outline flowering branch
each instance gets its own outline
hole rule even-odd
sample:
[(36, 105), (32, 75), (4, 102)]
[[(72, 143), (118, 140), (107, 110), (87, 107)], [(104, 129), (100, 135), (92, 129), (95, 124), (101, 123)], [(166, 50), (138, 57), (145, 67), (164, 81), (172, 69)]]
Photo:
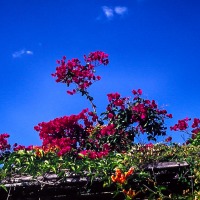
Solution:
[(81, 63), (79, 59), (75, 58), (66, 62), (66, 56), (56, 62), (60, 65), (56, 68), (56, 72), (51, 76), (56, 77), (56, 82), (65, 83), (68, 88), (71, 84), (75, 84), (75, 88), (66, 92), (71, 95), (72, 95), (78, 92), (79, 92), (89, 100), (95, 113), (96, 113), (96, 106), (93, 102), (93, 97), (88, 94), (90, 93), (86, 90), (94, 83), (92, 82), (97, 81), (101, 79), (101, 77), (97, 75), (97, 76), (93, 73), (95, 73), (95, 67), (96, 67), (102, 64), (103, 65), (107, 65), (109, 62), (108, 58), (108, 54), (105, 53), (101, 51), (97, 51), (95, 52), (91, 52), (88, 56), (84, 55), (84, 59), (86, 63), (85, 65), (81, 65)]

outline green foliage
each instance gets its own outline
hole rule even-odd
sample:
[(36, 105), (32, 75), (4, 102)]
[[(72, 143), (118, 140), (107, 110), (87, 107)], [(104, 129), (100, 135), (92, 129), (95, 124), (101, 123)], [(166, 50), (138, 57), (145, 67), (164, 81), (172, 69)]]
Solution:
[[(156, 144), (150, 147), (147, 145), (134, 145), (130, 150), (125, 153), (119, 153), (113, 152), (108, 154), (108, 156), (98, 159), (91, 159), (85, 156), (79, 159), (67, 156), (59, 157), (53, 152), (46, 153), (40, 149), (40, 154), (34, 150), (31, 151), (21, 150), (12, 153), (1, 161), (2, 165), (0, 169), (0, 179), (1, 181), (14, 175), (30, 175), (34, 177), (48, 173), (53, 173), (57, 174), (61, 177), (66, 176), (65, 172), (66, 170), (73, 174), (77, 174), (82, 177), (88, 177), (91, 185), (96, 178), (100, 178), (106, 188), (114, 184), (111, 180), (111, 176), (116, 168), (126, 171), (133, 166), (135, 170), (133, 175), (130, 178), (128, 182), (129, 186), (139, 194), (145, 196), (147, 195), (150, 199), (169, 199), (173, 197), (173, 199), (181, 199), (181, 195), (186, 199), (192, 196), (198, 196), (200, 189), (200, 162), (199, 158), (200, 150), (199, 146), (187, 145), (189, 146), (180, 146), (176, 144), (169, 146), (162, 144)], [(170, 192), (167, 186), (159, 185), (153, 174), (145, 170), (145, 164), (163, 162), (165, 161), (181, 162), (186, 161), (189, 165), (189, 171), (188, 173), (189, 179), (185, 178), (183, 174), (179, 174), (179, 182), (186, 183), (186, 187), (184, 191), (180, 191), (176, 194)], [(2, 183), (0, 187), (4, 187)]]

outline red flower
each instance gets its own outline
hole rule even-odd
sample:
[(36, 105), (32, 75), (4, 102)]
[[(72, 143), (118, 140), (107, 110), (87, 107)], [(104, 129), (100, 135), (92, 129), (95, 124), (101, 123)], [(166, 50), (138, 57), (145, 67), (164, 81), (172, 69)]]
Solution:
[(172, 141), (172, 137), (169, 137), (165, 139), (165, 142), (171, 142)]
[(10, 144), (8, 144), (8, 142), (7, 138), (11, 137), (10, 136), (9, 134), (5, 133), (4, 134), (0, 134), (0, 150), (3, 151), (11, 149), (10, 148)]
[(116, 131), (115, 129), (115, 125), (114, 124), (110, 124), (108, 125), (103, 127), (100, 132), (102, 136), (105, 136), (114, 135)]
[(173, 114), (167, 114), (166, 116), (170, 118), (174, 117), (171, 115)]
[(71, 91), (67, 91), (67, 92), (69, 95), (73, 95), (75, 93)]
[(142, 95), (142, 90), (140, 89), (138, 89), (137, 93), (140, 95)]
[(200, 128), (195, 128), (197, 129), (193, 129), (191, 132), (195, 134), (196, 134), (200, 133)]
[(120, 98), (120, 94), (118, 93), (109, 93), (111, 94), (107, 94), (109, 102), (110, 102), (114, 100), (118, 100)]
[(149, 149), (149, 148), (153, 148), (155, 146), (151, 143), (149, 143), (144, 146)]
[(193, 128), (199, 127), (198, 126), (200, 122), (200, 119), (196, 118), (195, 117), (192, 125), (192, 129)]
[(142, 91), (143, 90), (139, 89), (136, 91), (137, 90), (132, 90), (132, 93), (135, 95), (142, 95)]
[(112, 113), (108, 113), (108, 118), (112, 119), (114, 116)]
[(14, 150), (14, 151), (25, 150), (27, 148), (23, 145), (19, 145), (15, 147)]
[(82, 156), (87, 157), (91, 159), (94, 159), (101, 158), (107, 155), (108, 155), (108, 151), (102, 151), (98, 152), (90, 150), (84, 150), (79, 153), (79, 158), (80, 158), (84, 157)]
[(182, 120), (178, 120), (178, 123), (173, 126), (170, 127), (170, 129), (175, 131), (180, 130), (182, 131), (187, 129), (188, 128), (188, 124), (187, 121), (191, 120), (188, 118), (186, 118)]
[(136, 90), (132, 90), (132, 92), (135, 96), (137, 93), (137, 91)]

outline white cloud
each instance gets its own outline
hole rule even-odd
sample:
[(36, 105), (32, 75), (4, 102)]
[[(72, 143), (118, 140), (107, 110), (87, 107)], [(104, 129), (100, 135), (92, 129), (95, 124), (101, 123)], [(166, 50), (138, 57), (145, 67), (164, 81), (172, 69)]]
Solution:
[(33, 52), (28, 50), (27, 49), (26, 54), (31, 55), (33, 55)]
[(125, 14), (128, 10), (128, 8), (126, 7), (121, 6), (117, 6), (113, 8), (107, 6), (103, 6), (102, 9), (105, 16), (109, 19), (113, 18), (115, 15), (121, 15), (121, 16)]
[(22, 56), (25, 55), (33, 55), (33, 51), (22, 49), (22, 50), (14, 52), (12, 55), (13, 58), (17, 58)]
[(106, 6), (103, 6), (102, 8), (104, 13), (107, 18), (112, 18), (114, 16), (113, 9)]
[(124, 7), (118, 6), (114, 8), (115, 13), (119, 15), (123, 15), (124, 14), (128, 11), (127, 7)]

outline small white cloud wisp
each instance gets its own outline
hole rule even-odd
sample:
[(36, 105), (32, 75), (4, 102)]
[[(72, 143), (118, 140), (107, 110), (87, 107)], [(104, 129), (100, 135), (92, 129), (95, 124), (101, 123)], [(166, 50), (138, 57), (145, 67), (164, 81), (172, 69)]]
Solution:
[(124, 7), (118, 6), (114, 8), (115, 13), (119, 15), (123, 15), (124, 14), (128, 11), (127, 7)]
[(112, 18), (114, 16), (113, 9), (110, 8), (106, 6), (103, 6), (102, 8), (104, 13), (107, 18)]
[(102, 9), (104, 14), (108, 19), (112, 19), (115, 15), (121, 15), (121, 16), (125, 14), (126, 12), (127, 14), (128, 8), (124, 6), (117, 6), (113, 8), (107, 6), (103, 6)]
[(23, 49), (18, 51), (17, 51), (12, 54), (13, 59), (14, 58), (18, 58), (24, 55), (33, 55), (33, 51)]

